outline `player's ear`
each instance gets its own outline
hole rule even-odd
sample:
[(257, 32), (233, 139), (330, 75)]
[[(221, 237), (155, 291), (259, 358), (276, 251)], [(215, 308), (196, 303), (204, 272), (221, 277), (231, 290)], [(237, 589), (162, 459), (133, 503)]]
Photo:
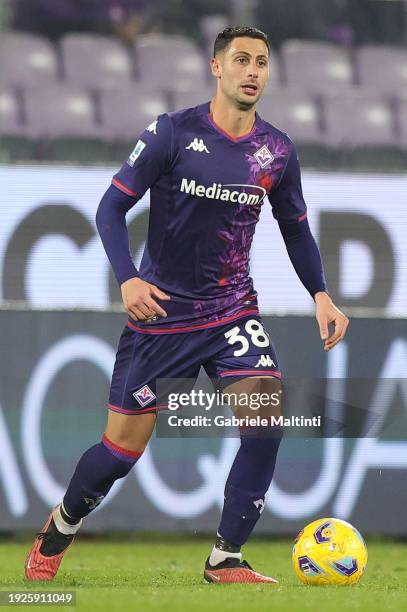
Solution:
[(219, 63), (216, 57), (213, 57), (210, 62), (212, 74), (217, 78), (221, 78), (220, 69)]

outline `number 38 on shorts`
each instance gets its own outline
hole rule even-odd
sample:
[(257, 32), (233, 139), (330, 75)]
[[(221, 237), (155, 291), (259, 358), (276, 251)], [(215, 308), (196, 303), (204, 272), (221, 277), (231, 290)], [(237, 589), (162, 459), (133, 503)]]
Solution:
[(256, 347), (262, 348), (269, 347), (271, 344), (270, 339), (267, 332), (260, 321), (256, 319), (250, 319), (244, 323), (244, 330), (248, 334), (244, 336), (241, 332), (241, 326), (236, 325), (223, 335), (227, 338), (229, 344), (233, 345), (237, 343), (241, 344), (240, 348), (235, 349), (233, 354), (236, 358), (242, 356), (250, 350), (250, 341)]
[(219, 353), (216, 360), (217, 364), (218, 375), (222, 378), (230, 376), (259, 376), (270, 375), (280, 378), (281, 376), (278, 366), (277, 358), (268, 333), (259, 317), (252, 317), (246, 320), (241, 320), (222, 333), (227, 343), (225, 349)]

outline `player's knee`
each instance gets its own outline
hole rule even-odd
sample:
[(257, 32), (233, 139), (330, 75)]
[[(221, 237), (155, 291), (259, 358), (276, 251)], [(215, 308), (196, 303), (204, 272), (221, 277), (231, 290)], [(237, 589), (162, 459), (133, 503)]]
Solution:
[(271, 425), (275, 425), (278, 426), (278, 419), (283, 415), (282, 404), (282, 385), (280, 380), (271, 376), (266, 376), (264, 377), (255, 377), (257, 383), (254, 390), (250, 395), (250, 408), (262, 419), (267, 419)]
[(132, 452), (143, 453), (148, 443), (154, 429), (155, 421), (155, 415), (151, 414), (145, 415), (134, 415), (128, 416), (110, 412), (109, 415), (105, 433), (108, 438), (115, 444), (123, 449)]
[(114, 435), (109, 434), (105, 433), (108, 437), (110, 441), (124, 452), (133, 453), (137, 453), (141, 455), (144, 452), (148, 442), (142, 441), (136, 438), (133, 438), (127, 434), (123, 432), (122, 434), (118, 433)]
[(252, 426), (241, 428), (240, 433), (241, 441), (244, 448), (248, 450), (251, 454), (257, 456), (260, 461), (268, 461), (269, 458), (273, 458), (278, 449), (284, 434), (282, 419), (283, 414), (282, 409), (282, 385), (280, 380), (274, 377), (255, 377), (258, 383), (256, 386), (256, 394), (252, 393), (250, 401), (252, 410), (250, 416), (259, 416), (258, 421)]

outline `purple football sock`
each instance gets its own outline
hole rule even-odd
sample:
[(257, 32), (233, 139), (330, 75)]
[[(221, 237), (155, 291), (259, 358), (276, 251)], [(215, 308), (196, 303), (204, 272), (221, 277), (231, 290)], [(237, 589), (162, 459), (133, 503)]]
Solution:
[(277, 454), (282, 437), (282, 428), (273, 427), (274, 431), (259, 436), (248, 434), (241, 435), (241, 444), (231, 468), (225, 487), (225, 500), (220, 525), (218, 531), (220, 536), (233, 545), (240, 546), (246, 542), (257, 522), (264, 508), (265, 496), (269, 488), (274, 472)]
[(63, 500), (63, 507), (70, 517), (79, 519), (87, 515), (99, 505), (117, 479), (126, 476), (143, 453), (123, 449), (112, 442), (104, 434), (101, 442), (88, 449), (79, 460)]

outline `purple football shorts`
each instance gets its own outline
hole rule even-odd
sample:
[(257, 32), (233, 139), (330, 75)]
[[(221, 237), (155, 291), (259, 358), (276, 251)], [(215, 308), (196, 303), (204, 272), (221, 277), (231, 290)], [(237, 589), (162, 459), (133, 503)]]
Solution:
[(182, 333), (167, 333), (141, 332), (131, 328), (131, 322), (127, 323), (120, 337), (111, 383), (108, 408), (114, 411), (125, 414), (140, 414), (158, 411), (158, 407), (156, 382), (160, 379), (197, 379), (201, 365), (212, 380), (217, 379), (225, 387), (236, 379), (255, 376), (267, 376), (281, 378), (276, 355), (269, 336), (259, 315), (253, 314), (225, 324)]

